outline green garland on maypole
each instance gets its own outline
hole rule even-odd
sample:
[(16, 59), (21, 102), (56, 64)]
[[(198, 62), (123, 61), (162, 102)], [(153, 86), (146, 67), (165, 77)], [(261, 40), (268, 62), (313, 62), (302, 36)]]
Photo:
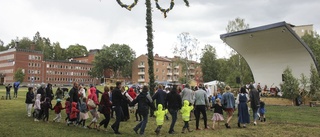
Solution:
[(116, 0), (118, 3), (122, 8), (126, 8), (127, 10), (131, 11), (131, 10), (138, 2), (138, 0), (134, 0), (134, 1), (131, 5), (127, 5), (122, 3), (121, 0)]
[[(160, 0), (155, 0), (156, 4), (156, 8), (159, 9), (163, 14), (164, 12), (164, 18), (168, 17), (167, 16), (167, 13), (171, 10), (172, 10), (175, 4), (174, 5), (174, 0), (171, 0), (170, 5), (170, 7), (166, 9), (162, 8), (159, 4), (158, 1)], [(188, 0), (184, 0), (186, 6), (189, 7), (189, 3)]]
[(186, 6), (189, 7), (189, 3), (188, 0), (184, 0)]
[(171, 0), (170, 5), (170, 7), (166, 9), (164, 9), (158, 4), (158, 0), (155, 0), (156, 4), (156, 8), (159, 9), (163, 14), (164, 12), (164, 18), (168, 17), (167, 16), (167, 14), (171, 9), (172, 11), (172, 9), (174, 6), (174, 0)]

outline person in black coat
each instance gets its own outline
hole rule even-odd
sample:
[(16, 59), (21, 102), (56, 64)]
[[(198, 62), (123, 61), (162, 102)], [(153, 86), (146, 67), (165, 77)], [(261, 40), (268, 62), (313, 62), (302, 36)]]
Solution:
[(163, 88), (161, 84), (160, 86), (159, 84), (157, 92), (152, 96), (152, 100), (154, 101), (155, 99), (156, 103), (156, 109), (158, 105), (158, 104), (162, 104), (162, 105), (165, 109), (166, 107), (165, 103), (167, 94), (164, 90), (163, 92)]
[[(160, 103), (164, 108), (165, 109), (167, 108), (166, 104), (165, 101), (166, 103), (166, 99), (167, 93), (163, 90), (163, 86), (161, 85), (159, 85), (158, 88), (157, 92), (152, 96), (152, 100), (155, 101), (156, 101), (156, 107), (155, 105), (156, 110), (158, 106)], [(168, 117), (166, 114), (165, 116), (168, 121)]]
[(119, 132), (119, 128), (120, 124), (123, 114), (122, 108), (121, 106), (121, 102), (126, 100), (126, 99), (122, 94), (120, 89), (121, 87), (121, 82), (116, 82), (116, 86), (113, 90), (112, 93), (112, 100), (113, 108), (115, 112), (116, 116), (116, 121), (112, 124), (111, 128), (112, 128), (115, 134), (122, 134)]
[(78, 103), (79, 102), (78, 91), (79, 90), (78, 87), (79, 85), (76, 81), (73, 85), (73, 87), (74, 88), (70, 89), (69, 94), (70, 99), (70, 103), (71, 105), (73, 101), (74, 102)]
[(33, 87), (29, 87), (28, 90), (28, 92), (26, 94), (26, 100), (25, 100), (27, 111), (27, 116), (30, 117), (31, 117), (31, 110), (34, 102), (33, 98), (34, 99)]
[(46, 89), (46, 97), (47, 97), (52, 101), (54, 97), (53, 91), (52, 88), (52, 84), (48, 83)]
[(5, 88), (6, 88), (6, 100), (7, 100), (9, 96), (10, 101), (11, 99), (10, 91), (12, 87), (9, 83)]
[(129, 104), (132, 106), (134, 106), (137, 102), (138, 104), (138, 108), (137, 110), (140, 115), (142, 115), (143, 119), (140, 123), (136, 125), (133, 129), (134, 130), (137, 135), (138, 133), (139, 128), (140, 130), (139, 134), (142, 135), (143, 135), (148, 121), (148, 114), (150, 106), (151, 108), (151, 109), (155, 110), (154, 104), (152, 103), (152, 99), (148, 93), (148, 87), (146, 86), (144, 86), (141, 93)]
[(181, 97), (178, 93), (177, 90), (177, 86), (173, 86), (172, 90), (168, 93), (166, 99), (166, 103), (165, 103), (172, 117), (172, 120), (169, 131), (169, 134), (174, 134), (174, 126), (177, 119), (177, 114), (178, 110), (180, 110), (182, 106), (182, 101)]
[(37, 89), (37, 94), (41, 94), (41, 98), (44, 98), (45, 96), (45, 92), (46, 94), (45, 89), (45, 85), (46, 84), (42, 83), (40, 88)]

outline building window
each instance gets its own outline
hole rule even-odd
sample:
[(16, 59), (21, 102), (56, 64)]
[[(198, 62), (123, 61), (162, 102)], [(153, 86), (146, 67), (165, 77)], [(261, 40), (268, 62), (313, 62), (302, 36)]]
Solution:
[(156, 72), (158, 72), (158, 68), (156, 68)]
[(144, 62), (142, 61), (141, 60), (140, 65), (144, 65)]

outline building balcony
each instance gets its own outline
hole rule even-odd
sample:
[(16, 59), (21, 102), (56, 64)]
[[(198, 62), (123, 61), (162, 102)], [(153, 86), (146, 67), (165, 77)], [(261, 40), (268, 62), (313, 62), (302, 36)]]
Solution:
[(194, 77), (195, 73), (194, 72), (190, 72), (189, 75), (193, 75)]
[(140, 65), (142, 64), (138, 65), (138, 68), (145, 68), (145, 65)]
[(145, 82), (145, 79), (138, 79), (138, 82)]
[(167, 69), (171, 69), (171, 66), (167, 66)]
[(179, 69), (179, 66), (175, 66), (174, 68)]
[(169, 72), (166, 74), (171, 76), (172, 74), (172, 72)]
[(174, 81), (171, 79), (166, 80), (169, 82), (170, 82)]
[(196, 69), (192, 66), (188, 67), (189, 71), (190, 70)]
[(179, 80), (175, 78), (174, 77), (173, 82), (178, 82)]
[(138, 75), (145, 75), (145, 72), (138, 72)]
[(174, 72), (174, 75), (179, 75), (179, 72)]

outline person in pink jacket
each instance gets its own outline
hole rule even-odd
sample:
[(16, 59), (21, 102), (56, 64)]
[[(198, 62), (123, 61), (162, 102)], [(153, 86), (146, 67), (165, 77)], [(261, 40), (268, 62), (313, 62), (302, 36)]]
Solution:
[[(97, 107), (91, 107), (89, 104), (88, 106), (89, 110), (93, 118), (89, 125), (86, 127), (90, 129), (92, 128), (91, 126), (93, 123), (95, 129), (96, 128), (97, 128), (96, 122), (97, 123), (99, 117), (96, 109)], [(88, 102), (90, 99), (95, 103), (93, 104), (97, 104), (95, 105), (98, 106), (99, 102), (96, 94), (96, 88), (91, 85), (90, 90), (89, 88), (90, 95), (88, 97)]]

